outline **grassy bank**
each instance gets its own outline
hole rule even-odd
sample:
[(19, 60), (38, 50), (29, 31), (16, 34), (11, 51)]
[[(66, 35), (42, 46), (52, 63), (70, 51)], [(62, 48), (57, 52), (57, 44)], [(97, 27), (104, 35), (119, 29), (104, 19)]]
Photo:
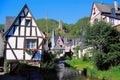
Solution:
[(90, 61), (82, 61), (82, 59), (77, 59), (75, 60), (68, 60), (67, 63), (71, 66), (77, 69), (82, 70), (84, 68), (88, 69), (87, 70), (87, 75), (88, 73), (89, 77), (96, 77), (103, 80), (103, 79), (106, 80), (120, 80), (120, 66), (113, 67), (106, 71), (102, 71), (98, 70), (94, 67), (92, 62)]
[(94, 66), (91, 64), (94, 64), (90, 61), (82, 61), (82, 59), (75, 59), (73, 60), (67, 60), (67, 64), (68, 64), (74, 68), (78, 69), (79, 70), (83, 70), (83, 68), (88, 68), (86, 67), (91, 68)]

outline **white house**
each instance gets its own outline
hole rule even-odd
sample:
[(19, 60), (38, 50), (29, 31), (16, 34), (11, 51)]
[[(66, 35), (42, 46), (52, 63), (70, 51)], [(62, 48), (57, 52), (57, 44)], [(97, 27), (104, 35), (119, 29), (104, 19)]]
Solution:
[[(16, 18), (8, 17), (6, 21), (9, 21), (7, 22), (6, 23), (6, 27), (7, 27), (4, 34), (6, 42), (5, 40), (5, 49), (4, 56), (6, 60), (14, 61), (16, 60), (20, 61), (18, 60), (25, 60), (29, 61), (36, 60), (41, 60), (41, 54), (43, 54), (43, 48), (45, 39), (45, 35), (40, 31), (36, 23), (34, 18), (31, 13), (28, 7), (26, 6), (28, 5), (25, 5), (20, 12)], [(35, 54), (30, 55), (29, 53), (28, 55), (28, 50), (29, 52), (30, 50)]]
[(90, 23), (93, 24), (95, 20), (96, 21), (104, 21), (108, 23), (110, 23), (114, 26), (116, 26), (120, 24), (120, 6), (118, 6), (117, 0), (114, 0), (114, 4), (108, 4), (96, 2), (93, 3), (91, 12), (90, 17)]

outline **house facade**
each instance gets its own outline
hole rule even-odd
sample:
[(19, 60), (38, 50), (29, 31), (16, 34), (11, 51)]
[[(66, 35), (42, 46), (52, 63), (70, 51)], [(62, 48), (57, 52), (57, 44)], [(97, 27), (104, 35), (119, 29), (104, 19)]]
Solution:
[(93, 3), (91, 12), (90, 17), (90, 23), (92, 24), (96, 21), (104, 21), (108, 23), (110, 23), (114, 26), (116, 26), (120, 24), (120, 6), (118, 6), (117, 0), (114, 0), (114, 4), (108, 4), (96, 2)]
[(9, 17), (6, 23), (6, 29), (4, 34), (5, 40), (5, 49), (4, 56), (6, 60), (10, 60), (11, 61), (16, 60), (20, 61), (18, 60), (26, 60), (30, 61), (35, 60), (41, 60), (41, 54), (43, 54), (43, 49), (44, 51), (43, 47), (44, 47), (45, 36), (42, 31), (40, 31), (37, 25), (33, 16), (32, 15), (32, 14), (27, 6), (28, 5), (25, 5), (20, 12), (17, 17), (13, 19)]

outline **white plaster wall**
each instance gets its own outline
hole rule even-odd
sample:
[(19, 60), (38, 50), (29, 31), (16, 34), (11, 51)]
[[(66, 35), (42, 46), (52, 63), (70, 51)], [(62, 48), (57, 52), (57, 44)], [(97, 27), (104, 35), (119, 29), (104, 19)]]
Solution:
[(82, 51), (80, 50), (78, 50), (78, 57), (81, 58), (83, 57)]
[[(40, 40), (38, 42), (38, 46), (41, 44), (43, 39), (41, 38), (37, 39)], [(42, 48), (41, 46), (40, 49)]]
[(94, 9), (95, 7), (95, 14), (93, 14), (94, 12), (92, 9), (91, 16), (90, 23), (93, 24), (95, 19), (98, 18), (100, 20), (101, 19), (101, 15), (99, 10), (98, 9), (94, 3), (93, 8)]
[(42, 49), (42, 47), (41, 45), (39, 49)]
[(23, 50), (14, 50), (16, 57), (17, 55), (18, 60), (23, 60)]
[(42, 36), (42, 35), (39, 29), (37, 27), (37, 34), (38, 36)]
[(32, 19), (32, 26), (37, 26), (36, 22)]
[(16, 37), (10, 37), (8, 41), (12, 48), (15, 48), (16, 41)]
[(13, 54), (11, 50), (6, 50), (6, 59), (14, 60), (13, 59), (15, 60), (15, 56)]
[[(16, 59), (12, 51), (10, 50), (6, 50), (6, 59), (11, 60), (16, 60)], [(18, 60), (23, 60), (23, 50), (13, 50)]]
[(31, 17), (30, 11), (27, 16), (27, 17)]
[(29, 19), (27, 20), (32, 19), (27, 16), (28, 17), (24, 19)]
[(18, 26), (16, 26), (16, 29), (14, 33), (15, 36), (18, 36)]
[(33, 55), (29, 55), (26, 51), (25, 54), (25, 60), (31, 60), (32, 56)]
[(21, 20), (21, 25), (25, 25), (25, 18), (23, 18), (22, 22)]
[(21, 27), (20, 32), (20, 36), (24, 36), (25, 32), (24, 34), (25, 30), (25, 27)]
[(7, 43), (7, 48), (10, 48), (8, 44)]
[(32, 27), (32, 36), (36, 36), (35, 27)]
[(26, 27), (26, 36), (30, 36), (30, 27)]
[(116, 25), (120, 24), (120, 20), (116, 19), (114, 19), (114, 25)]
[(18, 48), (23, 48), (24, 46), (24, 38), (18, 37), (17, 49)]

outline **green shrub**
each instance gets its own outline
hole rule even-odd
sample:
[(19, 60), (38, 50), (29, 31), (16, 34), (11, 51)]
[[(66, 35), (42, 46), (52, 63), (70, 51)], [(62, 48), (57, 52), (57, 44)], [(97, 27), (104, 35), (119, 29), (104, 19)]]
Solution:
[(99, 51), (95, 51), (93, 57), (93, 59), (94, 63), (99, 70), (108, 70), (110, 66), (110, 64), (108, 60), (107, 61), (108, 55), (104, 53)]
[(10, 70), (10, 62), (8, 60), (4, 60), (4, 70), (7, 74)]
[(82, 59), (84, 61), (89, 61), (90, 59), (89, 54), (87, 53), (85, 53)]
[(110, 69), (112, 71), (120, 71), (120, 65), (113, 67), (112, 65)]

